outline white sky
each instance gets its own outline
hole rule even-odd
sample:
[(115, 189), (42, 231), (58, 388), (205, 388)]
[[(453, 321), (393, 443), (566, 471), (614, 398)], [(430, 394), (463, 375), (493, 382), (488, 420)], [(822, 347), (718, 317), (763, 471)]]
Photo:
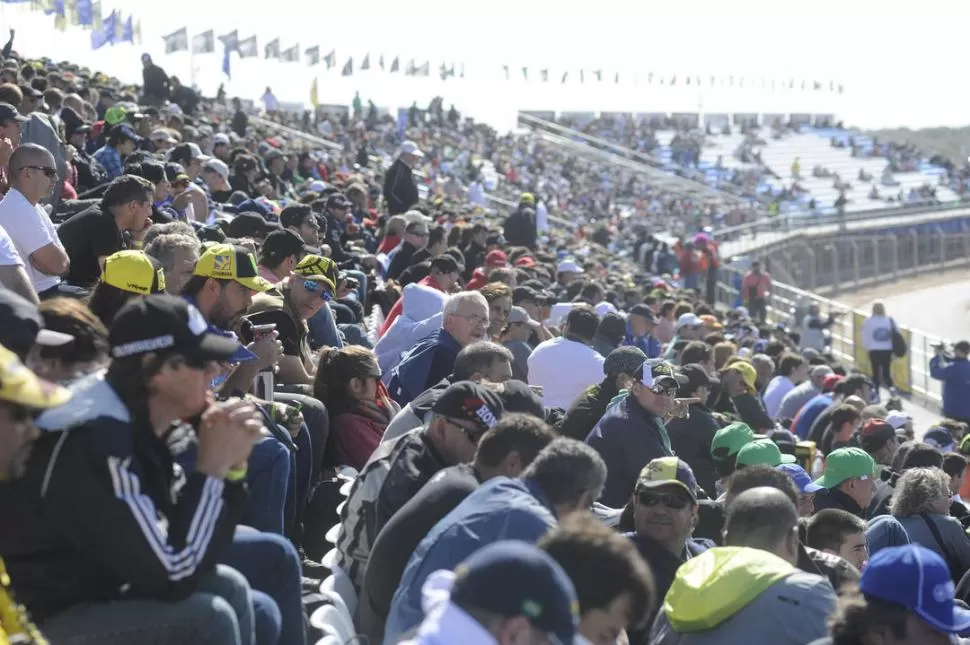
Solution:
[[(340, 67), (350, 54), (358, 67), (364, 52), (385, 53), (386, 62), (400, 54), (403, 67), (410, 58), (432, 59), (432, 78), (441, 60), (465, 61), (467, 82), (449, 87), (434, 80), (418, 81), (374, 73), (342, 79), (336, 71), (320, 78), (321, 100), (345, 103), (356, 89), (384, 103), (426, 98), (438, 92), (471, 110), (525, 108), (578, 109), (698, 110), (721, 111), (721, 105), (760, 111), (833, 111), (851, 124), (869, 127), (889, 125), (964, 125), (970, 121), (966, 106), (970, 94), (963, 76), (966, 26), (970, 23), (970, 1), (930, 0), (907, 4), (870, 0), (820, 0), (804, 3), (757, 0), (683, 0), (673, 3), (598, 0), (594, 3), (542, 0), (496, 0), (466, 5), (449, 0), (374, 0), (346, 3), (322, 3), (317, 0), (277, 0), (269, 4), (275, 15), (254, 0), (167, 0), (161, 3), (126, 0), (103, 0), (104, 14), (114, 7), (141, 17), (143, 43), (90, 52), (83, 32), (50, 38), (52, 20), (0, 4), (0, 23), (16, 25), (32, 37), (17, 40), (18, 49), (76, 59), (126, 77), (138, 73), (138, 54), (149, 50), (168, 72), (190, 77), (192, 68), (185, 54), (163, 58), (160, 36), (187, 25), (191, 35), (214, 27), (218, 35), (238, 28), (241, 39), (256, 34), (260, 46), (280, 35), (283, 49), (299, 41), (302, 49), (319, 43), (323, 54), (335, 47)], [(844, 95), (717, 90), (676, 90), (645, 85), (646, 74), (728, 75), (839, 81), (847, 88)], [(226, 85), (229, 92), (256, 99), (268, 83), (282, 100), (306, 101), (315, 68), (251, 60), (234, 62), (234, 79)], [(196, 57), (197, 83), (210, 92), (221, 80), (221, 54)], [(574, 81), (579, 67), (602, 69), (609, 83), (578, 85), (558, 86), (562, 72), (569, 68)], [(548, 66), (552, 83), (521, 83), (517, 69), (525, 64), (534, 71)], [(636, 88), (628, 80), (617, 88), (612, 81), (616, 69), (627, 79), (637, 72), (642, 80)], [(517, 81), (505, 82), (501, 67), (508, 62)]]

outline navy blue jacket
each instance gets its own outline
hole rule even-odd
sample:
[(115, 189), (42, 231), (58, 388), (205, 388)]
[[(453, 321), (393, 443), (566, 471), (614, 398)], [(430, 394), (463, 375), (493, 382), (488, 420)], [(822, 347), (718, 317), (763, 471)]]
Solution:
[(630, 395), (620, 402), (609, 408), (587, 437), (586, 442), (600, 454), (607, 466), (607, 479), (599, 501), (608, 507), (621, 508), (628, 502), (633, 492), (636, 481), (642, 468), (652, 459), (673, 455), (665, 429), (659, 418), (645, 409)]
[(950, 362), (943, 363), (940, 356), (934, 356), (930, 362), (930, 376), (943, 382), (943, 388), (942, 395), (944, 416), (961, 419), (970, 419), (970, 360), (957, 358)]
[(444, 329), (440, 329), (418, 343), (405, 353), (398, 365), (392, 370), (390, 378), (386, 384), (391, 397), (403, 407), (412, 401), (419, 395), (451, 374), (458, 354), (461, 348), (453, 336)]

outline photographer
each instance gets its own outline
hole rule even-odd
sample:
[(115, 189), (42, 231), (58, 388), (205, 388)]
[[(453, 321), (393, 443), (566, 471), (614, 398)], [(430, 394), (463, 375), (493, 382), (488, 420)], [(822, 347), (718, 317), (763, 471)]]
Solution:
[(953, 345), (953, 354), (948, 354), (945, 350), (945, 345), (941, 344), (934, 346), (935, 355), (929, 363), (931, 377), (942, 382), (943, 416), (966, 423), (970, 422), (970, 362), (967, 357), (970, 353), (970, 342), (963, 340)]
[(826, 337), (825, 330), (829, 329), (843, 314), (842, 312), (830, 312), (826, 318), (821, 317), (818, 303), (812, 303), (802, 323), (801, 348), (811, 348), (823, 353), (827, 346), (831, 346), (831, 339)]

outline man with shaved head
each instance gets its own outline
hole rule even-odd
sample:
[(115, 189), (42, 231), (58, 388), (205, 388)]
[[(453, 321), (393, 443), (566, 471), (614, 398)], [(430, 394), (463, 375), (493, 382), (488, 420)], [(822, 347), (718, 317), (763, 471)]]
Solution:
[(725, 546), (713, 548), (685, 562), (680, 568), (653, 627), (650, 641), (651, 645), (704, 645), (770, 642), (774, 645), (799, 645), (826, 635), (826, 619), (835, 607), (835, 592), (826, 578), (798, 570), (798, 513), (789, 496), (777, 488), (764, 486), (749, 489), (737, 495), (728, 507), (724, 531)]
[(69, 257), (60, 242), (50, 217), (39, 202), (50, 197), (57, 179), (57, 170), (54, 157), (49, 151), (40, 145), (25, 143), (17, 147), (11, 155), (8, 165), (10, 188), (0, 204), (0, 224), (13, 241), (14, 246), (25, 264), (25, 268), (35, 290), (42, 300), (60, 294), (61, 275), (68, 271)]

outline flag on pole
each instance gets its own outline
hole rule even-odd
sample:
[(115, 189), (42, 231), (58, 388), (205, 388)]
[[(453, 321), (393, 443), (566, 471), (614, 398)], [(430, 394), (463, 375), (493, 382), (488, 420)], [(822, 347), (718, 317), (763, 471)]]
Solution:
[(367, 53), (361, 63), (360, 68), (361, 71), (365, 71), (370, 69), (370, 64), (369, 53)]
[[(184, 51), (188, 50), (188, 43), (187, 28), (184, 27), (168, 35), (163, 36), (164, 48), (165, 53), (168, 54), (180, 51)], [(193, 47), (195, 42), (193, 39)]]
[(134, 43), (134, 25), (132, 16), (129, 16), (124, 22), (122, 26), (122, 32), (120, 40), (122, 42)]
[(237, 50), (239, 41), (238, 34), (238, 30), (234, 30), (231, 32), (218, 37), (219, 39), (229, 51)]
[(84, 26), (91, 26), (93, 23), (93, 5), (92, 0), (77, 0), (76, 7), (78, 24)]
[(395, 73), (399, 71), (399, 57), (396, 56), (393, 60), (390, 67), (389, 72), (390, 73)]
[(385, 63), (383, 54), (380, 54), (379, 59), (379, 67), (381, 71), (385, 71)]
[(300, 57), (300, 45), (296, 44), (281, 53), (281, 57), (284, 62), (297, 62)]
[(214, 30), (211, 29), (194, 36), (192, 38), (191, 50), (193, 54), (203, 54), (215, 52), (215, 37)]
[(336, 65), (336, 52), (332, 49), (327, 55), (323, 57), (323, 60), (326, 65), (328, 71)]
[(265, 45), (264, 50), (264, 57), (267, 59), (278, 59), (280, 56), (280, 39), (276, 38)]
[(344, 76), (351, 76), (353, 73), (353, 57), (349, 57), (342, 70), (341, 75)]
[(237, 50), (240, 58), (258, 57), (258, 45), (257, 38), (255, 35), (238, 42)]
[(317, 77), (314, 77), (311, 84), (310, 91), (310, 102), (313, 107), (316, 108), (319, 106), (318, 90), (318, 81)]
[(307, 60), (307, 64), (310, 66), (314, 66), (320, 63), (320, 48), (318, 45), (306, 49), (304, 53)]

